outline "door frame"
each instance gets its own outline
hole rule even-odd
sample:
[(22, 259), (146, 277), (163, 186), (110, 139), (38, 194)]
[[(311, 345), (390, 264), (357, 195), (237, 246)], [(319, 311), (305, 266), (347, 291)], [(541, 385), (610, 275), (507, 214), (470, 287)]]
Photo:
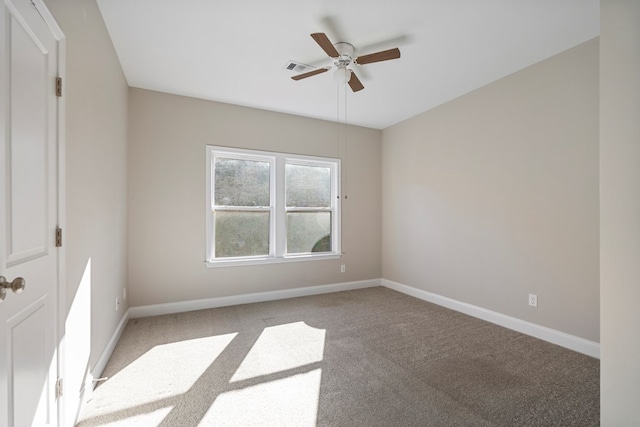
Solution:
[[(65, 346), (65, 324), (66, 314), (65, 259), (64, 230), (65, 232), (66, 162), (65, 126), (66, 118), (65, 112), (66, 60), (66, 38), (61, 28), (43, 0), (28, 0), (35, 7), (57, 42), (57, 61), (58, 67), (57, 74), (62, 80), (62, 96), (57, 97), (57, 151), (56, 155), (57, 167), (57, 211), (58, 227), (63, 230), (62, 246), (57, 249), (58, 253), (57, 278), (56, 324), (57, 340), (56, 346), (57, 358), (57, 368), (58, 378), (64, 378), (65, 374), (66, 359)], [(56, 401), (58, 418), (57, 423), (58, 427), (66, 427), (68, 420), (65, 413), (65, 399), (64, 392)]]

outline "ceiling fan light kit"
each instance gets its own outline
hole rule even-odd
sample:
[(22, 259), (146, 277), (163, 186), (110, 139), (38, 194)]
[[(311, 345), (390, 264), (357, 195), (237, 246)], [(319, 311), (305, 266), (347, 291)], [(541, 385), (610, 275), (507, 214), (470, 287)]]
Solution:
[(333, 77), (336, 83), (341, 84), (348, 83), (354, 93), (365, 88), (351, 68), (347, 68), (353, 64), (360, 65), (400, 58), (400, 52), (398, 48), (391, 49), (373, 53), (354, 58), (355, 49), (352, 44), (344, 42), (333, 44), (324, 33), (312, 33), (311, 36), (317, 43), (333, 61), (333, 67), (320, 68), (309, 72), (293, 76), (292, 79), (297, 81), (306, 78), (323, 73), (335, 67)]
[(343, 66), (344, 67), (339, 67), (335, 70), (333, 75), (334, 81), (338, 84), (344, 84), (348, 82), (351, 78), (352, 72), (351, 70)]

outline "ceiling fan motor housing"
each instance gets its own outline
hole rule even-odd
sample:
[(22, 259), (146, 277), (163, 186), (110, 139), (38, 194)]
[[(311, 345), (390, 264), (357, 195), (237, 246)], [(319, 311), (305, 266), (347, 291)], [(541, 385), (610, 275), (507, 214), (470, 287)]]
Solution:
[(335, 60), (334, 63), (337, 67), (342, 68), (347, 66), (353, 62), (353, 57), (355, 50), (354, 46), (352, 44), (344, 42), (335, 43), (334, 46), (339, 55)]

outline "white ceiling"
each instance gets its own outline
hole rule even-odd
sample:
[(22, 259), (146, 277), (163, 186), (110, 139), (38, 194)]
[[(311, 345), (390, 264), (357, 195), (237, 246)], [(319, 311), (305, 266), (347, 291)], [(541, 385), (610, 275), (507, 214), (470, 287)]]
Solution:
[(333, 42), (348, 41), (356, 47), (356, 56), (398, 46), (401, 51), (401, 59), (353, 67), (366, 89), (354, 94), (346, 87), (347, 123), (382, 129), (425, 111), (599, 35), (599, 0), (208, 0), (97, 0), (127, 79), (129, 86), (329, 120), (344, 120), (344, 89), (338, 89), (330, 72), (298, 81), (291, 80), (294, 73), (284, 68), (289, 59), (321, 67), (332, 62), (309, 35), (314, 32), (325, 32)]

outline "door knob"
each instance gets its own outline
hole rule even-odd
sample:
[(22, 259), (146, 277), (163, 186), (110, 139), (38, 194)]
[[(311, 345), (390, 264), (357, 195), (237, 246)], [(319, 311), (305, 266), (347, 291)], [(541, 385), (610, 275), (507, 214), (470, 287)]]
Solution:
[(15, 293), (21, 293), (25, 289), (26, 283), (25, 279), (19, 276), (9, 283), (4, 276), (0, 276), (0, 302), (6, 298), (6, 293), (7, 293), (6, 289), (11, 289)]

